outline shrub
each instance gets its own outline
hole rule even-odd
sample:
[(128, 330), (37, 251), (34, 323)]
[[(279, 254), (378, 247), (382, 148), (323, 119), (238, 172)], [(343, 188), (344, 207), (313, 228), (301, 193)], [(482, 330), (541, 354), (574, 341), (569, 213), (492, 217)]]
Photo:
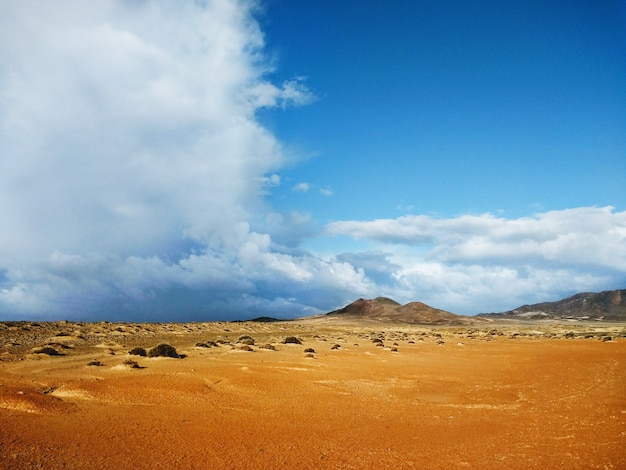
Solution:
[(88, 364), (87, 362), (87, 366), (101, 366), (105, 365), (101, 362), (96, 360), (92, 361), (91, 360)]
[(291, 336), (290, 337), (286, 337), (283, 342), (285, 344), (302, 344), (302, 343), (297, 337)]
[(128, 366), (131, 368), (137, 368), (135, 369), (141, 368), (137, 362), (130, 359), (127, 359), (123, 364)]
[(45, 354), (51, 356), (58, 356), (62, 355), (55, 348), (48, 346), (44, 347), (34, 351), (35, 354)]
[(180, 357), (175, 348), (169, 344), (163, 343), (150, 349), (147, 353), (148, 357), (165, 357), (178, 358)]
[(145, 357), (147, 354), (145, 349), (141, 347), (136, 347), (132, 349), (129, 352), (130, 355), (137, 355), (143, 357)]
[(315, 353), (315, 350), (312, 348), (307, 348), (303, 351), (306, 353)]
[(338, 344), (334, 344), (331, 348), (331, 350), (337, 350), (341, 348), (342, 347)]

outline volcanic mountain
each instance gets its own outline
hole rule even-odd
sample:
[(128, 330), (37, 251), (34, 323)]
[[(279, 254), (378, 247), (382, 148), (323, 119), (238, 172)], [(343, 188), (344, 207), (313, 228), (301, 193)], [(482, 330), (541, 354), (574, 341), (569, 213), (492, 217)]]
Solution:
[(579, 293), (562, 300), (521, 306), (513, 310), (499, 313), (478, 314), (478, 316), (494, 319), (501, 318), (531, 319), (584, 320), (626, 321), (626, 289), (605, 291), (598, 293)]
[(418, 324), (442, 324), (447, 325), (471, 323), (473, 319), (431, 307), (421, 302), (413, 302), (403, 305), (391, 299), (384, 297), (378, 297), (374, 299), (365, 299), (361, 298), (350, 304), (340, 309), (325, 314), (324, 317), (346, 320), (362, 320)]

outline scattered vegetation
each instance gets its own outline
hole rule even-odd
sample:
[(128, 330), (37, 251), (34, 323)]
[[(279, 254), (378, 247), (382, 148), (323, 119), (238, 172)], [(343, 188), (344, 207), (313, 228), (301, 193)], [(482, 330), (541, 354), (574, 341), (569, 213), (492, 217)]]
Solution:
[(312, 348), (307, 348), (303, 351), (306, 353), (315, 353), (315, 350)]
[(128, 366), (131, 368), (138, 369), (142, 367), (135, 361), (130, 359), (129, 359), (127, 359), (123, 364)]
[(129, 352), (130, 355), (135, 355), (143, 357), (146, 357), (147, 353), (145, 349), (141, 347), (136, 347), (132, 349)]
[(301, 340), (296, 337), (292, 336), (288, 336), (290, 337), (286, 337), (283, 342), (285, 344), (302, 344)]
[(276, 349), (277, 348), (273, 345), (269, 343), (265, 343), (267, 344), (260, 345), (259, 348), (271, 350), (275, 351)]
[(197, 347), (206, 348), (217, 347), (219, 346), (218, 343), (217, 343), (213, 341), (207, 341), (203, 342), (199, 342), (194, 345)]
[(60, 356), (64, 354), (62, 354), (54, 348), (49, 346), (46, 346), (41, 348), (34, 351), (35, 354), (45, 354), (51, 356)]
[(331, 348), (331, 350), (337, 350), (341, 348), (342, 347), (338, 344), (334, 344)]
[(101, 362), (96, 360), (94, 360), (87, 363), (87, 366), (103, 366), (105, 365)]
[(247, 335), (243, 335), (238, 338), (237, 343), (246, 345), (250, 346), (255, 345), (255, 341), (251, 336)]
[(156, 357), (160, 357), (181, 358), (174, 347), (166, 343), (162, 343), (152, 348), (148, 351), (147, 356), (151, 358)]

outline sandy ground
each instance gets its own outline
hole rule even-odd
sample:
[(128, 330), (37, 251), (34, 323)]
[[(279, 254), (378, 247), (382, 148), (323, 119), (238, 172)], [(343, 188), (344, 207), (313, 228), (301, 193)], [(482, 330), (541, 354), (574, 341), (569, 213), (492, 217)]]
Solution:
[[(0, 323), (0, 469), (60, 468), (137, 469), (255, 469), (466, 468), (489, 469), (626, 469), (626, 328), (620, 325), (600, 328), (581, 325), (518, 325), (436, 328), (373, 324), (329, 324), (314, 322), (295, 323), (222, 323), (167, 325), (59, 323), (55, 324)], [(138, 357), (127, 353), (134, 346), (149, 348), (163, 341), (176, 347), (183, 359)], [(64, 355), (57, 356), (33, 353), (46, 344)], [(253, 337), (253, 346), (236, 342), (243, 334)], [(197, 347), (197, 342), (220, 341), (218, 347)], [(287, 336), (297, 336), (303, 344), (283, 344)], [(140, 369), (124, 364), (136, 360)]]

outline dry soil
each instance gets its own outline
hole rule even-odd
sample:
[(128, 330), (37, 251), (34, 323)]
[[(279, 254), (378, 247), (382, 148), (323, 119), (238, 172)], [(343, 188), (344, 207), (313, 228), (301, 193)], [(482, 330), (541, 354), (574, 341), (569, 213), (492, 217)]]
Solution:
[[(343, 324), (312, 320), (307, 322), (155, 324), (71, 323), (0, 323), (0, 469), (46, 468), (151, 469), (278, 469), (360, 469), (364, 468), (425, 469), (475, 468), (480, 469), (626, 469), (626, 329), (621, 325), (479, 324), (474, 327), (433, 328), (390, 324)], [(184, 358), (143, 357), (127, 354), (134, 347), (150, 348), (160, 343), (172, 344)], [(302, 344), (284, 344), (290, 335), (299, 338)]]

